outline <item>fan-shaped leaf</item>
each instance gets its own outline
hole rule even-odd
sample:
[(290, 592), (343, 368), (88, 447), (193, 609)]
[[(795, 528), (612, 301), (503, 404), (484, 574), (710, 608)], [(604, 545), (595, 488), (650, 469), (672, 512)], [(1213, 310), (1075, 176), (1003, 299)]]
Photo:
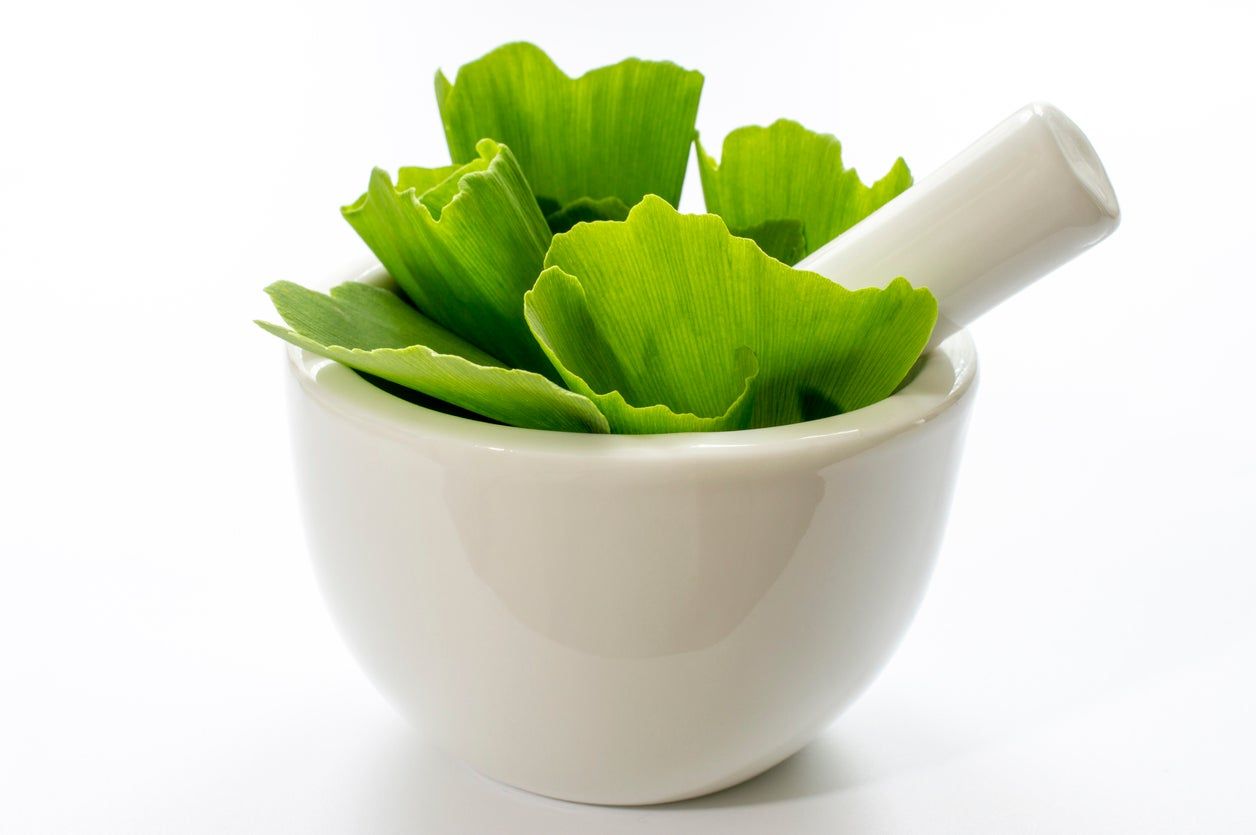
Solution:
[(515, 366), (551, 376), (555, 373), (528, 330), (523, 317), (522, 298), (538, 276), (551, 235), (518, 164), (507, 147), (490, 139), (478, 144), (478, 156), (462, 166), (436, 169), (403, 168), (395, 187), (386, 172), (375, 168), (367, 193), (341, 212), (422, 313), (479, 347)]
[(697, 142), (699, 168), (707, 210), (720, 215), (731, 229), (749, 230), (771, 221), (792, 220), (802, 221), (806, 247), (805, 256), (845, 231), (910, 186), (913, 178), (901, 157), (884, 177), (871, 186), (864, 185), (855, 170), (843, 167), (840, 142), (831, 135), (812, 132), (796, 122), (782, 119), (767, 127), (750, 126), (736, 129), (725, 138), (719, 163)]
[[(933, 295), (898, 278), (885, 289), (848, 290), (817, 274), (793, 269), (766, 255), (753, 241), (733, 236), (716, 215), (681, 215), (659, 198), (646, 197), (622, 223), (587, 223), (555, 237), (546, 258), (547, 270), (524, 300), (528, 323), (569, 386), (597, 401), (616, 432), (642, 431), (643, 422), (631, 410), (607, 409), (605, 398), (616, 392), (626, 405), (639, 410), (661, 405), (674, 414), (724, 419), (719, 428), (759, 427), (790, 423), (857, 409), (886, 397), (901, 383), (927, 342), (937, 316)], [(757, 362), (757, 374), (747, 364), (747, 351)], [(738, 402), (753, 404), (746, 412), (737, 411)]]
[(389, 290), (354, 282), (338, 285), (327, 296), (289, 282), (277, 282), (266, 289), (288, 328), (260, 321), (260, 327), (301, 348), (503, 423), (528, 428), (583, 432), (608, 432), (606, 420), (586, 397), (558, 386), (539, 374), (504, 367), (500, 361), (422, 315)]
[(436, 78), (437, 99), (452, 159), (459, 163), (473, 158), (476, 141), (488, 137), (511, 146), (537, 196), (562, 208), (582, 198), (617, 198), (626, 206), (633, 206), (646, 194), (658, 194), (675, 206), (680, 198), (703, 80), (701, 74), (668, 62), (629, 59), (570, 79), (538, 46), (513, 42), (461, 67), (452, 83), (439, 71)]

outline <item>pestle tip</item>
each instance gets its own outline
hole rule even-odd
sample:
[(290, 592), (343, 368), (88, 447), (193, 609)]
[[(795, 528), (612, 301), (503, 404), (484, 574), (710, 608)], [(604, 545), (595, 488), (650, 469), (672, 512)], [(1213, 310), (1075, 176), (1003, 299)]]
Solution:
[(1044, 102), (1036, 102), (1025, 108), (1040, 118), (1049, 130), (1061, 155), (1074, 172), (1078, 183), (1085, 189), (1102, 215), (1110, 220), (1109, 232), (1120, 223), (1120, 209), (1116, 194), (1103, 165), (1091, 142), (1075, 123), (1056, 106)]

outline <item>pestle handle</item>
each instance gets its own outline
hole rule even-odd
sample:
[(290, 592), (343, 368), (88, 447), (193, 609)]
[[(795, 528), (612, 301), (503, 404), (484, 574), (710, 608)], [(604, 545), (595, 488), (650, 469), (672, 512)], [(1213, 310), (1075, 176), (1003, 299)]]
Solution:
[(898, 275), (931, 290), (939, 302), (939, 319), (931, 345), (936, 344), (1020, 290), (1110, 235), (1119, 224), (1119, 204), (1102, 164), (1085, 134), (1052, 104), (1029, 104), (991, 130), (944, 166), (796, 265), (821, 274), (851, 289), (885, 285)]

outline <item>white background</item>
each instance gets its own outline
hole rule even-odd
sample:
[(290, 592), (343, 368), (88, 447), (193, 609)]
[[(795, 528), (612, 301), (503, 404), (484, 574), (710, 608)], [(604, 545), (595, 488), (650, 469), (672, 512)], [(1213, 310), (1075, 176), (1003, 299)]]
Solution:
[[(1252, 4), (950, 2), (760, 3), (312, 2), (27, 3), (0, 11), (0, 344), (4, 345), (0, 455), (0, 832), (1039, 833), (1255, 832), (1256, 462), (1250, 350), (1256, 330)], [(306, 565), (289, 469), (279, 344), (249, 322), (269, 311), (260, 287), (278, 278), (315, 283), (366, 252), (336, 211), (364, 188), (370, 167), (445, 161), (430, 79), (510, 39), (536, 40), (572, 73), (633, 54), (699, 67), (708, 77), (698, 126), (713, 143), (734, 126), (789, 116), (842, 137), (848, 161), (872, 178), (901, 152), (920, 178), (1025, 101), (1051, 99), (1083, 126), (1106, 162), (1125, 214), (1116, 237), (988, 316), (975, 327), (984, 376), (948, 536), (929, 596), (902, 649), (867, 695), (816, 743), (762, 778), (707, 799), (657, 809), (596, 809), (543, 800), (487, 782), (435, 751), (391, 713), (355, 668), (327, 619)], [(694, 176), (685, 207), (701, 207)]]

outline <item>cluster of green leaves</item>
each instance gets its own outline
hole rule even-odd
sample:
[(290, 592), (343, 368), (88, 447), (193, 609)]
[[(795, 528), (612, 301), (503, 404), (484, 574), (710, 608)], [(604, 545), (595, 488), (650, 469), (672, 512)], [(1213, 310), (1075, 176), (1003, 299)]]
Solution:
[(566, 431), (636, 433), (727, 430), (785, 424), (850, 411), (883, 399), (901, 383), (927, 342), (937, 315), (933, 296), (899, 278), (885, 288), (853, 291), (790, 265), (847, 229), (911, 185), (902, 159), (870, 188), (842, 164), (838, 140), (788, 121), (736, 130), (726, 138), (719, 163), (697, 145), (708, 215), (684, 215), (677, 210), (703, 82), (701, 74), (670, 63), (630, 59), (571, 79), (534, 45), (510, 43), (461, 68), (452, 82), (438, 72), (435, 92), (453, 164), (440, 167), (373, 171), (366, 193), (341, 212), (395, 280), (400, 292), (351, 281), (323, 294), (283, 281), (266, 288), (285, 326), (259, 322), (264, 329), (296, 345), (485, 418), (520, 427)]

